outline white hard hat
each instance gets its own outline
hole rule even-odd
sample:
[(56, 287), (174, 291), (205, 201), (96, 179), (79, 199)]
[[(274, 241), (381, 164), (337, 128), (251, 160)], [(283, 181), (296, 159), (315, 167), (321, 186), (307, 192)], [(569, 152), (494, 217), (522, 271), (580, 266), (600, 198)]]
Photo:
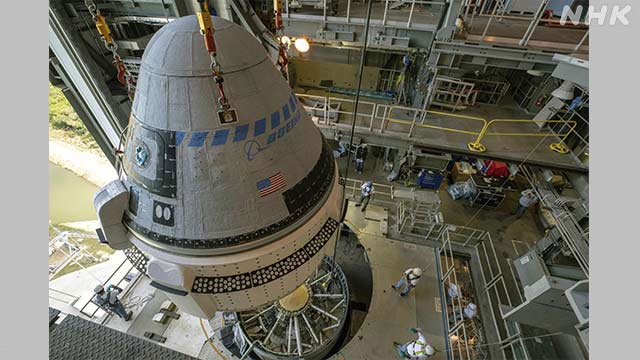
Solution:
[(422, 269), (418, 268), (415, 268), (413, 271), (414, 274), (418, 276), (421, 276), (422, 274)]
[(96, 287), (94, 289), (94, 293), (99, 293), (103, 291), (104, 289), (102, 285), (96, 285)]
[(431, 356), (435, 354), (435, 349), (430, 345), (426, 345), (425, 349), (425, 353), (429, 356)]
[(468, 305), (469, 309), (474, 310), (478, 307), (473, 303), (469, 303)]

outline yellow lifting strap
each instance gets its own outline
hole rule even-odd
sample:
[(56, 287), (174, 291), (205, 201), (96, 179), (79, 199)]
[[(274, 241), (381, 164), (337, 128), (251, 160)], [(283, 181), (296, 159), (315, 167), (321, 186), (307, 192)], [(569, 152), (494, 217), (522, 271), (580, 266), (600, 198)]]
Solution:
[(95, 24), (98, 32), (104, 39), (104, 40), (107, 44), (111, 44), (113, 41), (109, 27), (104, 17), (100, 14), (96, 14), (94, 17)]
[(211, 19), (211, 16), (209, 11), (208, 6), (206, 1), (198, 0), (198, 3), (200, 7), (200, 11), (197, 12), (197, 16), (200, 27), (200, 31), (204, 38), (206, 47), (209, 53), (216, 54), (216, 49), (214, 39), (213, 37), (214, 29)]

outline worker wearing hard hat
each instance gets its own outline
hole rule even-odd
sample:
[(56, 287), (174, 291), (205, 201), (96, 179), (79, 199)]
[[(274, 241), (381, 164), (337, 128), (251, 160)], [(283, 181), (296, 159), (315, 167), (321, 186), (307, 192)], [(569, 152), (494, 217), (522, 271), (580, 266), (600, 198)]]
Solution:
[(462, 319), (466, 319), (469, 320), (473, 318), (477, 315), (477, 305), (473, 303), (468, 303), (465, 307), (462, 312), (462, 314), (458, 313), (454, 317), (450, 319), (450, 324), (453, 325)]
[(97, 285), (94, 289), (95, 294), (91, 301), (107, 312), (113, 312), (126, 321), (130, 320), (132, 315), (132, 311), (127, 312), (124, 306), (117, 296), (122, 292), (122, 289), (118, 287), (113, 285), (109, 285), (105, 291), (104, 287), (101, 285)]
[(447, 304), (452, 304), (452, 303), (454, 299), (462, 296), (462, 293), (458, 285), (454, 283), (451, 283), (448, 288), (447, 291)]
[(401, 344), (397, 342), (393, 342), (400, 357), (404, 359), (419, 360), (428, 359), (426, 358), (430, 357), (435, 354), (435, 349), (430, 345), (426, 341), (426, 339), (421, 329), (419, 328), (411, 328), (410, 331), (418, 334), (418, 339), (414, 341), (405, 344)]
[(406, 270), (400, 280), (394, 285), (392, 285), (393, 290), (398, 290), (403, 287), (405, 287), (399, 295), (405, 297), (417, 284), (419, 280), (422, 275), (422, 270), (419, 268), (411, 268)]
[(359, 203), (355, 205), (357, 206), (361, 206), (361, 211), (365, 211), (366, 208), (370, 200), (370, 198), (374, 193), (374, 189), (372, 181), (366, 181), (361, 187), (361, 194)]
[(367, 146), (366, 144), (362, 144), (357, 148), (356, 153), (356, 171), (361, 174), (363, 174), (362, 173), (364, 169), (364, 163), (366, 159), (368, 151)]
[(463, 311), (464, 315), (465, 318), (470, 319), (476, 316), (477, 314), (477, 306), (473, 303), (469, 303), (464, 309)]
[(534, 205), (539, 201), (535, 193), (532, 189), (528, 189), (521, 192), (521, 197), (519, 198), (518, 207), (512, 214), (518, 218), (522, 217), (528, 208)]

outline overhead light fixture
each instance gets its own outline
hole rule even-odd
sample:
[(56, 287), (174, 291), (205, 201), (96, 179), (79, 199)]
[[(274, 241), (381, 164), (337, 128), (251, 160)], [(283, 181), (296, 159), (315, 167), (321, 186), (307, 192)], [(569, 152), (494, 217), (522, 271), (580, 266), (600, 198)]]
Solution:
[(565, 80), (560, 87), (559, 87), (551, 93), (551, 95), (557, 98), (564, 100), (572, 100), (574, 97), (574, 93), (575, 85), (572, 81)]
[(539, 77), (544, 75), (544, 72), (543, 72), (539, 70), (527, 70), (527, 74), (528, 74), (535, 77)]
[(306, 38), (296, 38), (294, 42), (294, 46), (296, 50), (302, 53), (305, 53), (309, 51), (310, 47), (310, 45)]

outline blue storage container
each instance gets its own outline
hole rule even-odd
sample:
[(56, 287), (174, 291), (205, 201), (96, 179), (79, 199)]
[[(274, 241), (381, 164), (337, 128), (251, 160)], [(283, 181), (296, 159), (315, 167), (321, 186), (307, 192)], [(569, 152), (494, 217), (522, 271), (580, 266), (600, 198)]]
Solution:
[(439, 189), (441, 183), (444, 178), (444, 174), (431, 170), (422, 170), (418, 176), (418, 185), (422, 188)]

